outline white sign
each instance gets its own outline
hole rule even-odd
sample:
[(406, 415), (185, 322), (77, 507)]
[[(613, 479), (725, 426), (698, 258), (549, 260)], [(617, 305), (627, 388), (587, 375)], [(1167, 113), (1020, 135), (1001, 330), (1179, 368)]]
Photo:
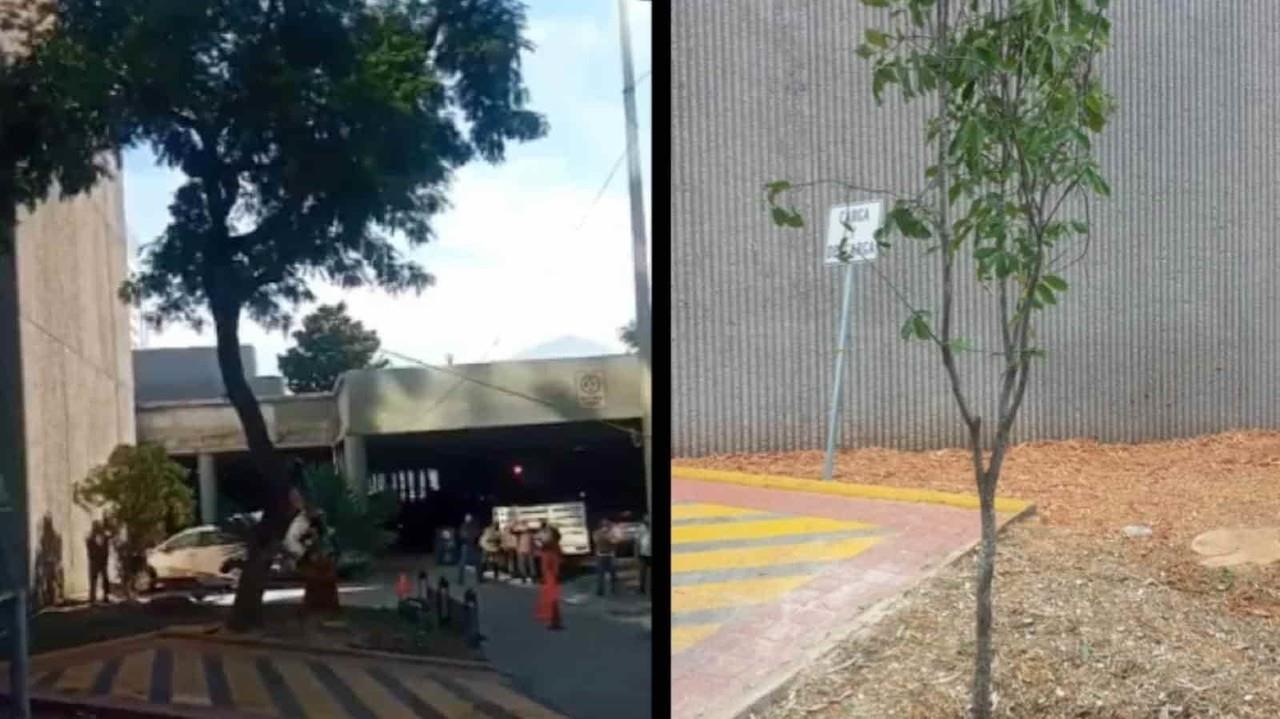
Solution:
[(878, 201), (841, 206), (835, 206), (830, 210), (824, 260), (825, 264), (832, 265), (870, 261), (876, 259), (878, 246), (875, 241), (874, 233), (883, 225), (884, 218), (883, 203)]
[(606, 390), (604, 373), (599, 371), (577, 372), (575, 380), (579, 405), (584, 408), (594, 409), (604, 407)]

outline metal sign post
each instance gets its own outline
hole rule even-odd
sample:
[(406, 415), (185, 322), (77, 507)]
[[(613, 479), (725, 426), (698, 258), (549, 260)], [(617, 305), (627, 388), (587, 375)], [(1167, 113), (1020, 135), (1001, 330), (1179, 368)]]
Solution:
[(845, 267), (833, 386), (829, 412), (827, 439), (823, 473), (823, 479), (829, 481), (833, 477), (836, 445), (839, 432), (839, 420), (845, 363), (849, 339), (849, 327), (854, 267), (856, 263), (874, 261), (878, 247), (873, 234), (883, 225), (883, 205), (880, 201), (832, 207), (830, 212), (826, 242), (825, 263), (829, 265), (841, 265)]

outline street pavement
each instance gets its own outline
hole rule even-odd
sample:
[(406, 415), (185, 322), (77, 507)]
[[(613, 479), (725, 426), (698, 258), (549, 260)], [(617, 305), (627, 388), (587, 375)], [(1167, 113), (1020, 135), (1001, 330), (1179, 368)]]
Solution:
[(504, 677), (482, 664), (401, 659), (367, 653), (333, 651), (314, 648), (297, 650), (277, 645), (219, 640), (201, 635), (175, 632), (95, 644), (39, 655), (32, 660), (33, 700), (86, 707), (89, 713), (103, 709), (139, 715), (183, 716), (195, 719), (273, 717), (297, 719), (411, 719), (415, 717), (555, 719), (562, 716), (520, 694)]
[[(721, 473), (695, 480), (673, 467), (672, 506), (672, 716), (676, 719), (728, 719), (749, 709), (844, 637), (875, 620), (878, 608), (973, 546), (980, 536), (979, 514), (973, 509), (945, 505), (956, 497), (930, 497), (904, 490), (900, 495), (888, 488), (868, 488), (858, 497), (854, 488), (833, 483)], [(1005, 522), (1027, 506), (1002, 500), (1000, 507), (1017, 510), (1000, 515)], [(867, 495), (917, 500), (866, 499)]]
[[(651, 620), (648, 601), (636, 593), (636, 574), (627, 567), (621, 568), (617, 596), (601, 598), (595, 595), (595, 577), (589, 574), (572, 579), (564, 585), (562, 609), (565, 630), (551, 632), (533, 618), (537, 586), (490, 580), (476, 586), (474, 573), (468, 573), (465, 587), (458, 587), (456, 567), (444, 567), (452, 595), (460, 597), (467, 587), (478, 589), (483, 653), (496, 669), (508, 678), (514, 688), (561, 714), (578, 719), (638, 719), (652, 717), (652, 659)], [(373, 577), (344, 585), (341, 601), (345, 606), (396, 607), (395, 581), (403, 571), (414, 584), (419, 571), (427, 571), (433, 587), (441, 572), (426, 559), (399, 557), (381, 563)]]

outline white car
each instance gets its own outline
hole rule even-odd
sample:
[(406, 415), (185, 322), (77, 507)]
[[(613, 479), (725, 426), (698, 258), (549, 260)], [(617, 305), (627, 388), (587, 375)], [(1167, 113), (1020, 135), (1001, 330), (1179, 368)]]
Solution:
[(211, 584), (223, 586), (234, 583), (239, 569), (227, 567), (231, 560), (242, 559), (245, 553), (244, 545), (240, 540), (214, 525), (205, 525), (184, 530), (172, 536), (153, 549), (147, 551), (146, 558), (147, 565), (145, 573), (138, 578), (146, 589), (152, 589), (159, 583), (178, 579), (195, 580), (202, 584)]

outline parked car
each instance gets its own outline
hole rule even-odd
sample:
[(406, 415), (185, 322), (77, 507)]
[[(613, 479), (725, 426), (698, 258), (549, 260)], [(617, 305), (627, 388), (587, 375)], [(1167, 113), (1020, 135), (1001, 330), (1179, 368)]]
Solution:
[(203, 525), (184, 530), (170, 537), (156, 547), (147, 551), (145, 571), (138, 577), (139, 589), (150, 590), (161, 584), (178, 580), (193, 580), (203, 585), (233, 586), (239, 570), (232, 566), (234, 560), (242, 559), (245, 553), (245, 547), (239, 539), (214, 525)]

